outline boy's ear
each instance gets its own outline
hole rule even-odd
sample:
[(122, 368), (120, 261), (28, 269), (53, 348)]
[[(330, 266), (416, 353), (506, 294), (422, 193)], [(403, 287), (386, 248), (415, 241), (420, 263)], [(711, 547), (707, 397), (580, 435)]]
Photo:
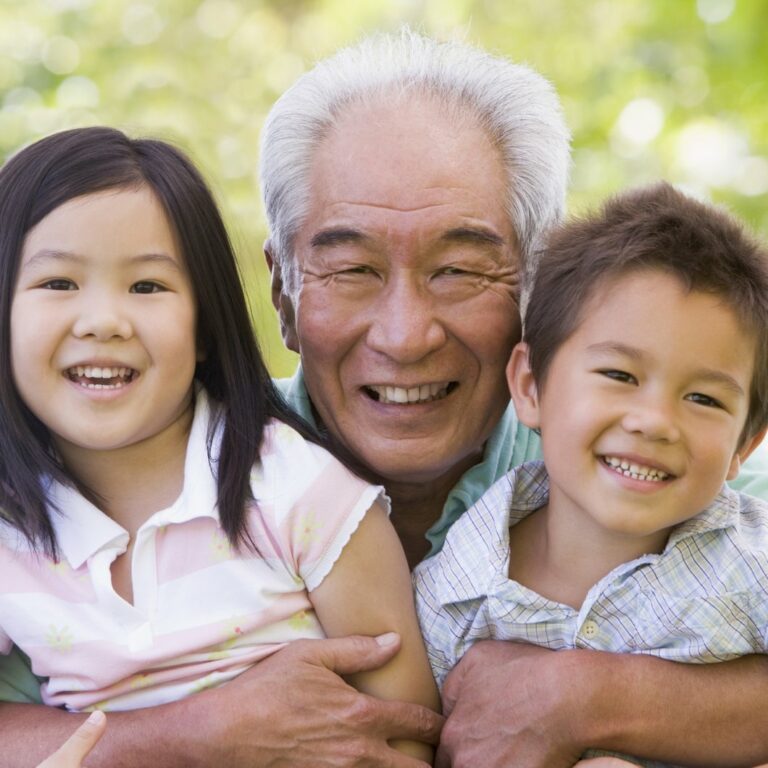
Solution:
[(519, 342), (513, 350), (506, 371), (508, 385), (518, 418), (526, 426), (532, 429), (540, 428), (540, 411), (539, 394), (529, 362), (529, 348), (525, 342)]
[(264, 255), (271, 274), (271, 296), (273, 305), (278, 313), (282, 338), (286, 347), (294, 352), (299, 353), (299, 346), (295, 320), (295, 309), (292, 301), (284, 290), (281, 269), (273, 257), (271, 240), (267, 239), (264, 244)]
[(748, 457), (760, 444), (768, 431), (768, 426), (766, 426), (754, 436), (747, 440), (743, 446), (735, 453), (731, 461), (726, 479), (730, 481), (735, 479), (740, 471), (741, 465)]

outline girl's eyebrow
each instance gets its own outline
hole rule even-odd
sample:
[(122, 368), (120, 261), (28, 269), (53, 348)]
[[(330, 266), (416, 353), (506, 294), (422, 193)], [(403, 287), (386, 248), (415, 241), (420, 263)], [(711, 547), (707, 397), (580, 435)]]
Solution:
[[(51, 261), (56, 262), (83, 263), (87, 261), (87, 257), (74, 252), (54, 249), (41, 249), (24, 262), (21, 268), (24, 269), (37, 266)], [(137, 254), (129, 257), (128, 261), (134, 263), (157, 263), (164, 264), (178, 271), (183, 271), (177, 261), (166, 253), (153, 253)]]

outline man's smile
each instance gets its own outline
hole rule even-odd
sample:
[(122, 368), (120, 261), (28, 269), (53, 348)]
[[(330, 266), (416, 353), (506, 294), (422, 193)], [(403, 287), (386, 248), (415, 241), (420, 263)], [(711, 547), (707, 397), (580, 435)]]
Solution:
[(453, 381), (436, 382), (404, 387), (392, 385), (367, 385), (362, 388), (371, 399), (384, 404), (414, 404), (430, 402), (444, 398), (458, 387), (458, 382)]

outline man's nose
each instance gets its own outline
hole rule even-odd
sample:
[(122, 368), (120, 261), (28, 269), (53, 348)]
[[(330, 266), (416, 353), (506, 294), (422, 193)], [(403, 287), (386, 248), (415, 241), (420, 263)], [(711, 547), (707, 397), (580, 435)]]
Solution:
[(446, 332), (436, 301), (412, 274), (394, 278), (385, 286), (370, 309), (372, 315), (367, 338), (368, 346), (399, 363), (406, 364), (418, 362), (442, 346), (446, 340)]
[(129, 339), (133, 334), (133, 325), (124, 306), (124, 301), (106, 294), (97, 296), (83, 294), (77, 314), (72, 327), (72, 333), (75, 337), (84, 339), (90, 337), (98, 341), (108, 341), (112, 339)]
[(665, 397), (653, 392), (643, 394), (639, 393), (635, 396), (622, 421), (622, 426), (629, 432), (640, 435), (649, 440), (662, 441), (671, 443), (677, 441), (680, 437), (676, 404), (671, 397)]

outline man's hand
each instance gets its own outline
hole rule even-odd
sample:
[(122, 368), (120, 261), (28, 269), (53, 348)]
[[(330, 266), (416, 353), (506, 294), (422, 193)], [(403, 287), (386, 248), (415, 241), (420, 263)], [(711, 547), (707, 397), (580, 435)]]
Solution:
[(495, 641), (484, 641), (473, 646), (447, 678), (443, 691), (443, 707), (447, 718), (437, 755), (436, 768), (473, 768), (480, 766), (487, 768), (571, 768), (586, 747), (576, 742), (571, 719), (575, 707), (579, 706), (579, 692), (572, 689), (573, 677), (559, 674), (562, 659), (569, 666), (571, 657), (534, 646)]
[(206, 759), (195, 764), (274, 768), (324, 767), (343, 768), (355, 766), (399, 768), (413, 768), (426, 765), (391, 748), (387, 742), (398, 738), (437, 744), (442, 723), (441, 717), (425, 707), (396, 701), (382, 701), (360, 693), (343, 681), (339, 676), (377, 668), (391, 658), (399, 648), (398, 635), (388, 634), (377, 639), (358, 637), (294, 642), (226, 685), (199, 695), (199, 703), (205, 706), (218, 731), (208, 732), (206, 739), (212, 748)]
[(103, 734), (106, 726), (106, 719), (104, 713), (95, 710), (77, 729), (55, 753), (38, 765), (38, 768), (81, 768), (83, 761)]
[[(145, 709), (109, 713), (109, 727), (88, 757), (87, 765), (93, 768), (236, 768), (355, 768), (423, 768), (427, 765), (389, 747), (388, 740), (401, 739), (437, 744), (443, 718), (427, 708), (415, 704), (381, 700), (359, 693), (338, 676), (381, 667), (399, 650), (399, 636), (390, 633), (379, 638), (363, 637), (295, 641), (226, 684), (171, 703)], [(72, 733), (72, 715), (52, 707), (24, 704), (3, 704), (0, 716), (0, 739), (3, 768), (21, 768), (40, 761), (55, 750)]]

